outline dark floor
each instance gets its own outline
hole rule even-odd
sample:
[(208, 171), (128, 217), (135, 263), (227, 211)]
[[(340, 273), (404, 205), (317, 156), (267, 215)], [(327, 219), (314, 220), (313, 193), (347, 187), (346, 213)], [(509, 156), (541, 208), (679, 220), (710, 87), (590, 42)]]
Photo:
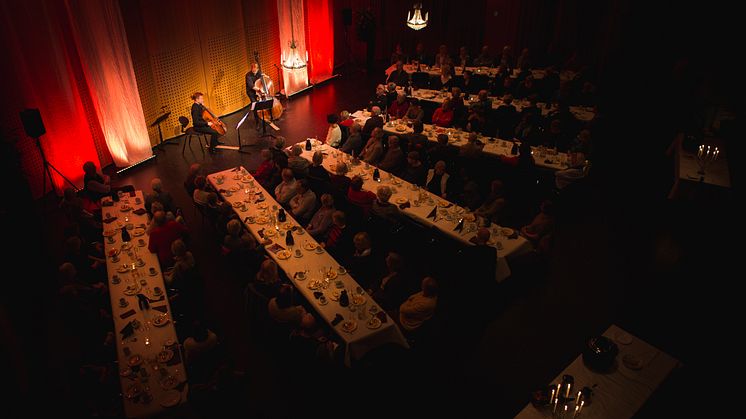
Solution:
[[(311, 409), (325, 416), (369, 416), (379, 409), (389, 413), (405, 411), (442, 413), (457, 408), (460, 417), (479, 412), (479, 416), (511, 417), (524, 407), (531, 391), (546, 384), (580, 353), (585, 337), (603, 332), (612, 322), (683, 361), (683, 365), (640, 411), (638, 417), (672, 417), (688, 411), (682, 399), (702, 372), (702, 343), (721, 331), (711, 320), (725, 316), (730, 298), (719, 296), (724, 305), (714, 312), (706, 303), (731, 281), (705, 268), (708, 260), (717, 260), (726, 250), (719, 230), (703, 228), (691, 220), (712, 218), (714, 226), (731, 217), (729, 207), (712, 202), (708, 207), (666, 202), (663, 189), (658, 200), (641, 206), (618, 204), (625, 201), (597, 181), (563, 216), (556, 235), (554, 251), (545, 270), (526, 268), (502, 286), (503, 298), (496, 305), (496, 313), (483, 328), (464, 325), (469, 334), (455, 331), (423, 353), (381, 354), (350, 370), (324, 369), (295, 364), (275, 348), (257, 338), (243, 313), (240, 279), (224, 269), (215, 232), (201, 225), (181, 184), (187, 169), (192, 162), (201, 162), (205, 174), (242, 164), (249, 168), (257, 167), (259, 150), (267, 145), (267, 139), (258, 139), (250, 120), (241, 133), (248, 154), (225, 150), (216, 155), (202, 155), (195, 143), (183, 155), (180, 140), (163, 148), (157, 159), (122, 174), (115, 182), (147, 190), (152, 177), (159, 177), (183, 209), (193, 238), (191, 246), (206, 283), (205, 296), (206, 317), (219, 336), (232, 366), (247, 373), (244, 380), (231, 388), (192, 403), (194, 417), (227, 417), (228, 412), (245, 417), (292, 417)], [(326, 133), (325, 115), (343, 109), (354, 111), (365, 104), (377, 80), (352, 72), (291, 99), (278, 125), (289, 144)], [(50, 309), (48, 351), (51, 366), (63, 365), (67, 358), (65, 327)], [(50, 366), (48, 386), (58, 389), (54, 394), (67, 411), (80, 412), (74, 388), (67, 384), (65, 370)], [(60, 240), (57, 215), (51, 212), (44, 227), (47, 240)], [(242, 116), (241, 112), (222, 118), (232, 128)], [(234, 129), (223, 140), (230, 145), (236, 145)], [(559, 327), (547, 320), (563, 312)]]

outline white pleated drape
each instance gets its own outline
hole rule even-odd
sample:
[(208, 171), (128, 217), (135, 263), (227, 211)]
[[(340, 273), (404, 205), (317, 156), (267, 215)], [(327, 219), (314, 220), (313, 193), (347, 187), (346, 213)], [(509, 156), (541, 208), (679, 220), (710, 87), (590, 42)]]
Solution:
[(67, 0), (66, 5), (74, 36), (90, 91), (94, 101), (97, 114), (109, 151), (117, 167), (126, 167), (152, 156), (152, 151), (140, 99), (126, 35), (119, 5), (117, 0)]

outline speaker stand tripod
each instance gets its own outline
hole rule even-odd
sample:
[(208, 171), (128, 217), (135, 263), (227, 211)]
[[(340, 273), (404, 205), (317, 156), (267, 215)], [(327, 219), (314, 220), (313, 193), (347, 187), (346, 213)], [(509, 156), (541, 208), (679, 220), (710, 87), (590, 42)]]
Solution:
[(35, 140), (41, 156), (43, 165), (43, 185), (42, 196), (46, 196), (47, 192), (46, 185), (48, 177), (50, 185), (52, 191), (56, 194), (57, 190), (54, 184), (50, 169), (54, 170), (58, 175), (73, 187), (76, 192), (80, 190), (76, 185), (65, 176), (55, 167), (47, 160), (42, 147), (40, 141), (39, 137), (36, 137)]

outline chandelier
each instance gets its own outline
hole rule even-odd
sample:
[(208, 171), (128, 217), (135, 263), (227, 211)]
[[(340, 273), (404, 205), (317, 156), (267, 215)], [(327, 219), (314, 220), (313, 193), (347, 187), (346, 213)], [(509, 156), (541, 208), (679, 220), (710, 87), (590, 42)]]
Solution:
[(290, 51), (286, 55), (284, 50), (282, 53), (281, 61), (281, 65), (286, 68), (291, 70), (298, 69), (306, 67), (308, 59), (308, 53), (306, 50), (306, 59), (305, 61), (302, 59), (298, 50), (294, 36), (294, 29), (293, 12), (292, 7), (290, 12), (291, 24), (291, 40), (289, 44)]
[(428, 22), (429, 13), (426, 13), (423, 20), (421, 10), (423, 4), (419, 3), (414, 5), (414, 12), (408, 12), (407, 22), (407, 26), (415, 30), (420, 30), (426, 27)]

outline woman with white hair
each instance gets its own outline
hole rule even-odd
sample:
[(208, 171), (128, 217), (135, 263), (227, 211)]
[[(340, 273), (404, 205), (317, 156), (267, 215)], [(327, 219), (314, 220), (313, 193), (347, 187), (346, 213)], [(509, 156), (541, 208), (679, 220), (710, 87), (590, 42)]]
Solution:
[(321, 206), (315, 213), (306, 227), (306, 231), (318, 240), (323, 239), (328, 231), (332, 224), (332, 214), (335, 212), (334, 199), (331, 194), (325, 194), (321, 196)]
[(400, 221), (400, 217), (401, 215), (397, 206), (389, 202), (392, 192), (391, 188), (387, 186), (379, 186), (376, 193), (377, 199), (372, 203), (371, 212), (376, 215), (389, 221), (396, 223)]
[(162, 204), (164, 209), (168, 212), (173, 211), (173, 199), (171, 195), (167, 192), (162, 190), (162, 184), (161, 179), (157, 178), (153, 178), (151, 181), (151, 186), (152, 192), (148, 194), (145, 198), (145, 209), (151, 212), (151, 206), (153, 202), (157, 201)]
[(308, 175), (309, 161), (301, 156), (303, 152), (303, 148), (297, 144), (291, 147), (291, 154), (288, 160), (288, 166), (292, 171), (296, 179), (300, 178), (304, 178)]
[(444, 199), (447, 199), (449, 180), (450, 176), (446, 171), (446, 164), (443, 160), (436, 162), (434, 169), (429, 169), (426, 180), (426, 187), (428, 191)]

